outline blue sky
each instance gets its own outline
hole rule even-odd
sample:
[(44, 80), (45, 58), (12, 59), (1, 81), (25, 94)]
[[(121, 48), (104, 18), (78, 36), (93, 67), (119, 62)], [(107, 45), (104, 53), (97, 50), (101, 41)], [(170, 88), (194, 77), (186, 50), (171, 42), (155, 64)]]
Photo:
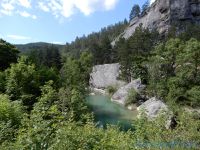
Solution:
[(143, 4), (146, 0), (0, 0), (0, 37), (11, 43), (16, 44), (21, 44), (33, 42), (41, 42), (60, 43), (64, 44), (64, 43), (73, 41), (77, 36), (81, 36), (84, 34), (86, 35), (92, 32), (99, 31), (101, 28), (111, 24), (113, 24), (128, 18), (131, 8), (135, 4)]

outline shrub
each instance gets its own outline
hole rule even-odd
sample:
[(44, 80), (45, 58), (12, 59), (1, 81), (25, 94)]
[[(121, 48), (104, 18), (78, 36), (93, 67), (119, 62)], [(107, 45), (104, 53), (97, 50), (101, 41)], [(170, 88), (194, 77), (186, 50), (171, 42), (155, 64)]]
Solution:
[(0, 145), (5, 142), (7, 141), (11, 141), (13, 140), (17, 129), (21, 123), (21, 119), (23, 114), (22, 110), (21, 105), (15, 102), (12, 102), (10, 101), (8, 96), (6, 95), (2, 95), (1, 93), (0, 98)]
[(129, 106), (128, 105), (136, 103), (140, 100), (141, 96), (133, 89), (131, 89), (130, 91), (129, 89), (128, 96), (125, 102), (125, 106)]
[(117, 90), (117, 87), (113, 86), (108, 86), (107, 89), (107, 93), (108, 91), (109, 95), (113, 95)]

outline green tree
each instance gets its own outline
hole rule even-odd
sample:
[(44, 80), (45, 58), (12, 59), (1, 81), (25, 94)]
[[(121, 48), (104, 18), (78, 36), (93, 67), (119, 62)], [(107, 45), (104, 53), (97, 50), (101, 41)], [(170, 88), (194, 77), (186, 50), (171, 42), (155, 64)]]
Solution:
[(18, 56), (19, 52), (16, 47), (15, 47), (9, 43), (8, 43), (5, 41), (1, 39), (0, 40), (0, 69), (1, 71), (4, 70), (9, 67), (11, 63), (16, 63), (17, 61)]
[(40, 97), (38, 97), (38, 102), (34, 104), (33, 110), (31, 111), (30, 116), (28, 116), (24, 115), (24, 117), (22, 121), (22, 125), (18, 132), (18, 137), (17, 137), (14, 149), (32, 149), (36, 150), (41, 149), (47, 149), (52, 143), (55, 133), (61, 125), (62, 120), (64, 123), (63, 117), (61, 117), (60, 112), (58, 109), (58, 106), (56, 102), (58, 99), (58, 95), (56, 90), (52, 87), (53, 81), (48, 81), (41, 89), (42, 93)]
[(128, 82), (132, 81), (131, 80), (131, 65), (132, 61), (131, 54), (131, 49), (129, 44), (124, 38), (120, 38), (118, 42), (115, 47), (115, 49), (117, 49), (118, 54), (118, 58), (121, 65), (120, 69), (121, 71), (121, 75), (120, 75), (122, 79)]
[(101, 46), (100, 44), (102, 52), (101, 60), (102, 58), (102, 64), (111, 63), (112, 63), (112, 62), (114, 58), (112, 58), (110, 57), (113, 56), (114, 57), (114, 54), (111, 54), (114, 52), (112, 48), (110, 38), (109, 40), (108, 36), (107, 36), (103, 37), (103, 38), (101, 42)]
[(81, 73), (83, 77), (83, 78), (87, 85), (89, 83), (90, 73), (92, 72), (93, 60), (93, 55), (91, 53), (87, 52), (83, 52), (80, 57), (79, 61), (81, 69)]
[(6, 79), (5, 72), (0, 72), (0, 93), (4, 93), (5, 91), (5, 86), (6, 84), (5, 77)]
[(1, 94), (0, 97), (0, 145), (5, 142), (9, 142), (13, 141), (14, 138), (17, 130), (21, 124), (21, 120), (23, 116), (23, 112), (22, 107), (19, 103), (15, 102), (11, 102), (8, 95), (5, 95)]
[(82, 77), (80, 65), (78, 60), (71, 58), (67, 58), (67, 59), (62, 68), (61, 71), (62, 80), (64, 81), (64, 85), (62, 86), (66, 87), (75, 88), (83, 87), (84, 82), (85, 83), (83, 78)]
[(142, 14), (149, 8), (150, 4), (149, 0), (145, 0), (147, 1), (142, 5)]
[(138, 101), (141, 100), (141, 96), (133, 89), (132, 89), (128, 91), (128, 96), (125, 102), (125, 106), (128, 106), (134, 104), (138, 104)]
[(184, 75), (187, 79), (185, 80), (190, 80), (191, 82), (191, 84), (199, 84), (200, 80), (199, 78), (200, 76), (200, 72), (199, 68), (200, 64), (200, 50), (199, 52), (200, 46), (200, 42), (197, 40), (192, 38), (192, 39), (187, 42), (186, 43), (186, 47), (185, 45), (183, 53), (180, 54), (177, 61), (178, 64), (181, 65), (178, 69), (177, 67), (177, 74), (182, 74), (182, 72), (185, 72)]
[(195, 39), (190, 39), (192, 40), (187, 41), (185, 45), (184, 46), (183, 51), (178, 55), (176, 63), (177, 67), (175, 69), (176, 73), (176, 77), (170, 80), (174, 82), (170, 82), (168, 100), (173, 99), (178, 102), (185, 105), (198, 106), (199, 104), (199, 100), (194, 98), (194, 97), (198, 96), (198, 94), (197, 90), (200, 82), (199, 77), (200, 79), (200, 73), (199, 69), (200, 63), (200, 57), (199, 59), (200, 53), (199, 51), (200, 47), (200, 42)]
[(61, 58), (58, 48), (57, 48), (52, 45), (52, 46), (47, 47), (46, 51), (45, 62), (44, 64), (49, 67), (54, 67), (58, 69), (58, 71), (61, 67)]
[(153, 93), (159, 97), (163, 97), (162, 98), (166, 96), (168, 92), (167, 91), (167, 83), (169, 78), (177, 76), (176, 75), (176, 70), (177, 66), (176, 61), (177, 63), (177, 58), (178, 54), (180, 54), (183, 48), (184, 44), (180, 39), (171, 39), (165, 43), (159, 44), (152, 53), (153, 55), (150, 60), (150, 65), (148, 68), (149, 75), (150, 79), (150, 85), (152, 89), (154, 92)]
[(10, 96), (11, 100), (17, 100), (22, 101), (24, 105), (30, 107), (34, 104), (36, 96), (35, 93), (35, 89), (36, 91), (38, 87), (35, 87), (35, 83), (36, 84), (34, 80), (35, 66), (32, 64), (27, 64), (27, 58), (25, 57), (21, 57), (16, 64), (12, 64), (10, 68), (6, 70), (6, 94), (8, 94)]
[(139, 16), (141, 11), (140, 8), (140, 6), (138, 5), (134, 5), (132, 8), (131, 13), (130, 11), (129, 19), (130, 21), (134, 18)]
[(141, 24), (135, 31), (128, 41), (131, 51), (129, 54), (130, 55), (132, 60), (131, 65), (131, 74), (132, 78), (141, 78), (142, 80), (142, 82), (147, 83), (148, 74), (147, 69), (148, 64), (147, 62), (151, 51), (158, 41), (158, 32), (154, 31), (149, 31), (149, 29), (144, 29)]

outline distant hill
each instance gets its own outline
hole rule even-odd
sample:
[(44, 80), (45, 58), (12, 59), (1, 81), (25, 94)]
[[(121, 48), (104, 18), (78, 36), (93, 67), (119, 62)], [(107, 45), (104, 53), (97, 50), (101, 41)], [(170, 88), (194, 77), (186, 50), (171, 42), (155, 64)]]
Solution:
[(37, 50), (35, 49), (40, 50), (45, 49), (45, 48), (53, 45), (55, 47), (59, 49), (59, 51), (62, 51), (65, 46), (65, 45), (54, 44), (42, 42), (38, 42), (36, 43), (21, 44), (16, 44), (15, 46), (23, 53), (29, 52), (31, 50)]

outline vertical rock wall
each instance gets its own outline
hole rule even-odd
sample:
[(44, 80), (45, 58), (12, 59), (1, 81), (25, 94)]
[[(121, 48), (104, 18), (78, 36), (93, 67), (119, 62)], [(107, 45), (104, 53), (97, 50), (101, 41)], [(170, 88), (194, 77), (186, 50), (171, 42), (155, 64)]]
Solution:
[(118, 41), (120, 37), (127, 39), (131, 36), (132, 36), (135, 31), (136, 28), (142, 23), (144, 28), (149, 28), (150, 30), (155, 29), (157, 29), (160, 34), (166, 34), (171, 26), (171, 25), (175, 25), (178, 27), (184, 24), (184, 22), (190, 22), (200, 24), (200, 0), (156, 0), (147, 11), (143, 13), (142, 16), (134, 18), (135, 19), (131, 20), (129, 25), (122, 34), (115, 39), (112, 43), (113, 47), (115, 45), (116, 41)]

